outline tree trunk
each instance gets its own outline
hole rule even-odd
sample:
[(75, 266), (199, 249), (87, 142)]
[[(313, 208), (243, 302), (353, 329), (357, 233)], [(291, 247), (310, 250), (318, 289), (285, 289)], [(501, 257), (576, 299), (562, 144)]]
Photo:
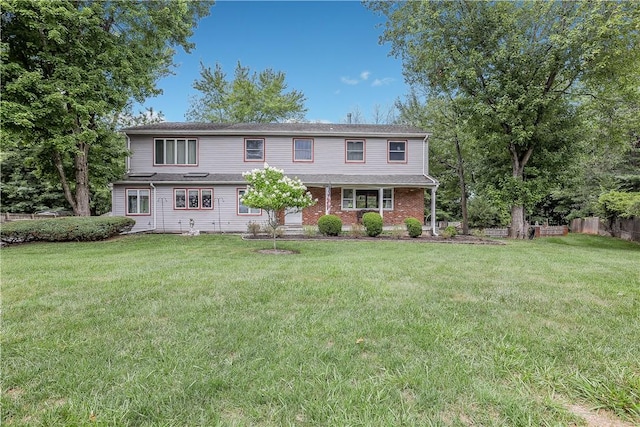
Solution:
[[(526, 234), (524, 219), (524, 202), (520, 197), (519, 199), (514, 200), (511, 209), (511, 227), (509, 233), (509, 238), (522, 239), (526, 238), (527, 232)], [(519, 152), (517, 146), (512, 142), (509, 147), (512, 161), (512, 175), (515, 180), (520, 181), (524, 181), (524, 169), (532, 154), (533, 150), (533, 145), (531, 145), (522, 153)]]
[(65, 198), (69, 203), (75, 214), (76, 210), (76, 204), (74, 196), (72, 192), (65, 173), (63, 161), (61, 155), (58, 151), (54, 151), (53, 156), (53, 161), (56, 169), (60, 178), (61, 183), (64, 192)]
[(523, 239), (526, 237), (526, 233), (524, 219), (524, 207), (521, 203), (520, 205), (513, 205), (511, 208), (511, 226), (509, 232), (509, 237), (516, 239)]
[(78, 150), (75, 155), (74, 161), (76, 182), (76, 196), (75, 194), (76, 205), (74, 212), (76, 216), (91, 216), (90, 205), (89, 170), (88, 157), (89, 149), (89, 145), (85, 143), (78, 143)]
[(455, 142), (457, 157), (457, 171), (461, 195), (462, 226), (462, 233), (468, 236), (469, 232), (467, 202), (467, 194), (466, 183), (464, 173), (464, 166), (462, 154), (459, 140), (456, 135)]

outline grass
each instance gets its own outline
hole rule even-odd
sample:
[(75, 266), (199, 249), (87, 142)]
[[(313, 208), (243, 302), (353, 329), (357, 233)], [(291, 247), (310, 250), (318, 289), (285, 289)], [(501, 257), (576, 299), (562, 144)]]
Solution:
[(216, 425), (228, 426), (333, 425), (534, 426), (580, 423), (566, 408), (567, 402), (607, 409), (633, 424), (640, 420), (640, 246), (614, 239), (577, 235), (485, 246), (385, 241), (323, 241), (279, 242), (278, 248), (299, 251), (296, 255), (261, 255), (254, 250), (269, 247), (269, 241), (242, 241), (236, 236), (133, 235), (105, 242), (26, 245), (2, 249), (2, 422), (6, 425)]

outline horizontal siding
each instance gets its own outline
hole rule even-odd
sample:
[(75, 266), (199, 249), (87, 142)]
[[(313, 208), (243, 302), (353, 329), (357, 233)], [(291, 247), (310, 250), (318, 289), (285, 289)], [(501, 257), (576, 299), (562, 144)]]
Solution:
[[(214, 209), (208, 210), (187, 210), (181, 209), (177, 210), (173, 208), (173, 186), (156, 185), (155, 194), (152, 189), (151, 215), (141, 216), (129, 216), (137, 222), (131, 231), (136, 232), (152, 229), (155, 221), (155, 232), (184, 233), (189, 231), (190, 218), (194, 220), (194, 229), (204, 232), (246, 232), (248, 223), (252, 221), (260, 223), (266, 222), (266, 214), (258, 215), (237, 215), (237, 186), (188, 186), (188, 188), (214, 188)], [(125, 205), (125, 188), (133, 188), (117, 185), (113, 189), (113, 216), (126, 216)], [(185, 188), (183, 185), (176, 188)]]
[[(387, 138), (366, 138), (366, 163), (345, 163), (345, 137), (314, 137), (314, 162), (293, 162), (293, 137), (265, 137), (266, 162), (273, 166), (283, 169), (288, 174), (324, 174), (329, 173), (346, 174), (414, 175), (423, 173), (423, 139), (408, 139), (408, 163), (387, 163)], [(244, 137), (230, 136), (206, 136), (198, 137), (198, 166), (153, 166), (153, 137), (132, 135), (130, 147), (133, 153), (130, 161), (131, 173), (177, 173), (198, 172), (221, 173), (240, 173), (256, 168), (262, 168), (262, 162), (244, 162)], [(259, 135), (247, 135), (247, 137), (262, 137)]]

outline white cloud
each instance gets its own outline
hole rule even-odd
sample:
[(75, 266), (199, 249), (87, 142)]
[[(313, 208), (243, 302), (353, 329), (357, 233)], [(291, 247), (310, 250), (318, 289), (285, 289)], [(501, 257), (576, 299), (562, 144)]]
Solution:
[(386, 77), (387, 78), (380, 79), (376, 79), (372, 82), (371, 86), (375, 87), (380, 86), (388, 85), (392, 83), (392, 82), (396, 80), (394, 78)]
[(360, 78), (363, 80), (367, 80), (369, 77), (371, 73), (370, 71), (364, 71), (360, 73)]
[(344, 77), (341, 77), (341, 82), (348, 85), (355, 85), (359, 83), (359, 80), (346, 77), (342, 76)]

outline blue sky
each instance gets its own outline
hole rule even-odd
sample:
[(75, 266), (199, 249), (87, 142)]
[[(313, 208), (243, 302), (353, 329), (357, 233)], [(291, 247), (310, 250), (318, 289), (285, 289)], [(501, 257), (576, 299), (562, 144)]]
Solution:
[(231, 80), (238, 60), (252, 71), (258, 72), (268, 68), (286, 73), (287, 88), (300, 91), (306, 96), (307, 120), (340, 123), (346, 122), (347, 113), (358, 109), (366, 122), (371, 123), (374, 106), (378, 105), (385, 114), (391, 108), (398, 97), (403, 97), (410, 91), (403, 81), (401, 60), (389, 56), (390, 46), (378, 44), (384, 19), (367, 9), (358, 1), (218, 1), (212, 8), (209, 16), (201, 20), (191, 40), (196, 43), (196, 48), (188, 55), (179, 48), (174, 59), (177, 66), (174, 75), (162, 79), (157, 83), (164, 93), (159, 97), (147, 99), (144, 105), (163, 112), (166, 121), (184, 121), (190, 98), (198, 92), (191, 85), (199, 76), (199, 62), (212, 67), (218, 62)]

